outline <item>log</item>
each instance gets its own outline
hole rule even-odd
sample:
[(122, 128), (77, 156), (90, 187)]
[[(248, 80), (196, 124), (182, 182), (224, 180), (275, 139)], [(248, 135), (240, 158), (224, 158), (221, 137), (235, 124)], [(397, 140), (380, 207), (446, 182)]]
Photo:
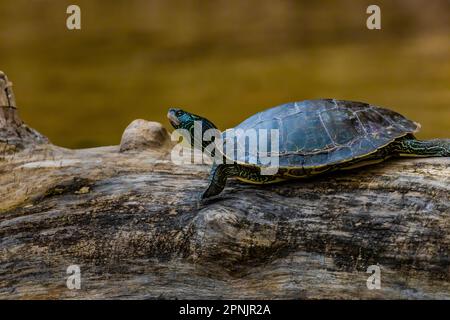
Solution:
[[(121, 145), (77, 150), (70, 150), (53, 145), (45, 137), (23, 124), (13, 103), (4, 97), (12, 90), (2, 82), (2, 112), (0, 116), (0, 141), (3, 145), (0, 158), (0, 299), (102, 299), (123, 298), (148, 299), (450, 299), (450, 177), (450, 158), (399, 159), (349, 172), (332, 174), (315, 179), (265, 186), (246, 185), (232, 179), (220, 197), (204, 202), (198, 202), (198, 195), (206, 187), (209, 167), (205, 165), (174, 165), (170, 160), (171, 140), (162, 125), (141, 120), (134, 122), (124, 133)], [(69, 276), (67, 270), (72, 264), (80, 267), (81, 289), (69, 289), (66, 283)], [(379, 267), (380, 288), (368, 289), (369, 266)]]

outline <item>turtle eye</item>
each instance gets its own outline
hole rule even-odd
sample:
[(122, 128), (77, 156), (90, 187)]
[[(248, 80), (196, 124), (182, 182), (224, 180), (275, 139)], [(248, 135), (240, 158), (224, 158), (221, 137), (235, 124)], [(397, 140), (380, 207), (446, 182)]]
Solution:
[(177, 110), (179, 111), (176, 111), (175, 115), (178, 117), (182, 115), (182, 111), (181, 110)]

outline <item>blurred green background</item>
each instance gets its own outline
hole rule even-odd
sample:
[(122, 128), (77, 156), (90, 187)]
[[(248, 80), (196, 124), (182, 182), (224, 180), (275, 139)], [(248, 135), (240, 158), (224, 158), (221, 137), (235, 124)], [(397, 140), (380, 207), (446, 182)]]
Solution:
[[(113, 1), (16, 0), (0, 2), (0, 67), (15, 84), (15, 91), (22, 118), (30, 125), (49, 137), (54, 143), (68, 147), (86, 147), (119, 143), (123, 130), (133, 119), (140, 118), (158, 121), (169, 127), (165, 117), (168, 106), (178, 106), (207, 117), (222, 129), (234, 126), (253, 113), (285, 102), (327, 97), (363, 101), (391, 108), (414, 120), (421, 122), (423, 126), (419, 138), (450, 137), (450, 0), (326, 1), (274, 1), (258, 0), (224, 1), (145, 1), (141, 0)], [(79, 4), (82, 15), (82, 31), (66, 30), (66, 9), (69, 4)], [(371, 3), (381, 6), (382, 31), (371, 31), (366, 28), (366, 9)]]

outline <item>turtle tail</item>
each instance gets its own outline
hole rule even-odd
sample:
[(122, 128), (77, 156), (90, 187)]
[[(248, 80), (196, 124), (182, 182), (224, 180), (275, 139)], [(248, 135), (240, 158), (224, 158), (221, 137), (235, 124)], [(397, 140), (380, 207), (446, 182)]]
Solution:
[(417, 140), (413, 138), (406, 138), (397, 141), (395, 145), (395, 151), (399, 153), (400, 156), (409, 156), (432, 157), (450, 157), (450, 139), (444, 139), (422, 140)]

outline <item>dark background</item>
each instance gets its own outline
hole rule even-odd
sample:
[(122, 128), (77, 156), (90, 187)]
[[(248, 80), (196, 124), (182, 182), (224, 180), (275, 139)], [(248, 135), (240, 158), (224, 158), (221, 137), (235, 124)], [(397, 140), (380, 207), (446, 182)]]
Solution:
[[(450, 132), (450, 0), (328, 1), (274, 1), (256, 0), (234, 1), (170, 1), (160, 0), (106, 1), (16, 0), (0, 2), (0, 67), (15, 84), (15, 91), (22, 118), (30, 125), (49, 137), (56, 144), (69, 147), (85, 147), (119, 143), (122, 131), (133, 119), (140, 118), (158, 121), (169, 127), (165, 117), (168, 106), (178, 106), (207, 117), (222, 129), (234, 126), (253, 113), (285, 102), (316, 98), (334, 98), (364, 101), (391, 108), (423, 124), (419, 138), (448, 137)], [(69, 31), (66, 27), (66, 9), (71, 3), (81, 6), (82, 31)], [(366, 9), (371, 3), (381, 6), (382, 31), (371, 31), (366, 28)]]

